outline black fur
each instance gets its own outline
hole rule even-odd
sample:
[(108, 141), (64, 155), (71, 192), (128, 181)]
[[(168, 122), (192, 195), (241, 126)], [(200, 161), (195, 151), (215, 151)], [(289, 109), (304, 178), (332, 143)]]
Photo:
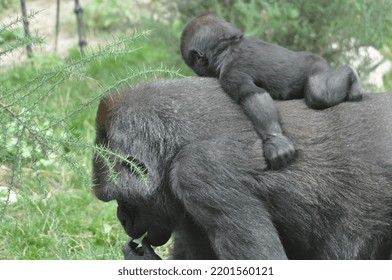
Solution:
[(323, 58), (310, 52), (295, 52), (273, 44), (245, 36), (239, 29), (215, 15), (210, 13), (196, 17), (187, 24), (183, 31), (181, 39), (181, 51), (184, 61), (199, 75), (219, 78), (223, 88), (243, 109), (252, 122), (257, 132), (264, 139), (264, 154), (272, 169), (277, 169), (286, 165), (294, 156), (295, 149), (293, 143), (283, 134), (272, 98), (285, 100), (305, 97), (305, 101), (309, 107), (319, 109), (327, 108), (348, 100), (354, 101), (362, 99), (362, 91), (356, 71), (348, 66), (343, 66), (333, 70)]
[(150, 245), (158, 246), (166, 242), (172, 232), (174, 236), (173, 259), (386, 259), (391, 257), (392, 232), (392, 94), (365, 95), (362, 103), (344, 103), (322, 111), (309, 110), (302, 101), (275, 101), (285, 133), (297, 143), (298, 157), (281, 171), (266, 170), (267, 165), (262, 150), (262, 142), (255, 132), (251, 123), (237, 104), (225, 94), (216, 80), (211, 78), (186, 78), (175, 80), (150, 82), (106, 98), (101, 102), (97, 115), (97, 144), (103, 144), (127, 157), (135, 158), (146, 167), (148, 174), (148, 185), (142, 184), (126, 165), (117, 164), (118, 175), (115, 183), (109, 180), (105, 166), (95, 157), (94, 166), (95, 196), (104, 201), (117, 200), (119, 204), (119, 217), (127, 233), (133, 238), (138, 238), (147, 232), (143, 246), (148, 255), (144, 256), (141, 250), (127, 250), (129, 259), (153, 258)]

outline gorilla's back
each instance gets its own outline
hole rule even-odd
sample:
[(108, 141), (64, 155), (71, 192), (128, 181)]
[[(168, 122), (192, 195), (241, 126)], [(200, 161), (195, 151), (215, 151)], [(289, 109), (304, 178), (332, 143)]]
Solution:
[[(369, 161), (383, 165), (392, 166), (392, 93), (381, 93), (379, 94), (366, 94), (361, 102), (346, 102), (324, 110), (313, 110), (306, 107), (304, 100), (275, 101), (278, 111), (283, 130), (294, 143), (299, 153), (309, 160), (327, 160), (335, 153), (351, 157), (362, 158), (365, 162)], [(188, 141), (210, 138), (231, 138), (257, 146), (261, 145), (261, 140), (254, 130), (251, 123), (238, 105), (226, 94), (222, 90), (217, 80), (213, 78), (206, 78), (192, 77), (187, 78), (149, 82), (139, 86), (128, 95), (129, 101), (129, 106), (135, 105), (139, 110), (144, 110), (159, 114), (160, 118), (171, 119), (171, 123), (179, 123), (189, 134)]]

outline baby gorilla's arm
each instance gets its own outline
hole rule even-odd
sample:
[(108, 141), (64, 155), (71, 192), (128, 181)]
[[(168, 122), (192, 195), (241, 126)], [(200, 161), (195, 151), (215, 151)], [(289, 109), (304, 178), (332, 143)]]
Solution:
[(243, 73), (233, 71), (222, 75), (220, 80), (222, 87), (236, 102), (240, 104), (246, 114), (251, 121), (256, 131), (262, 138), (264, 142), (264, 155), (271, 167), (271, 168), (275, 170), (285, 166), (294, 157), (295, 149), (293, 144), (283, 133), (279, 121), (277, 112), (273, 101), (270, 95), (263, 89), (257, 86), (250, 77)]

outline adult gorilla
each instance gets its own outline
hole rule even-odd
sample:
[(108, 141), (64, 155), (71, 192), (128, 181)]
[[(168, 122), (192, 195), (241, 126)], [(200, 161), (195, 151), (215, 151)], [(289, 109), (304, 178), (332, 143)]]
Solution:
[(118, 173), (115, 183), (109, 179), (107, 168), (100, 159), (94, 157), (94, 193), (102, 201), (117, 200), (119, 218), (129, 236), (136, 239), (146, 233), (142, 247), (137, 248), (132, 241), (125, 246), (125, 257), (129, 259), (157, 259), (150, 245), (160, 246), (174, 233), (173, 259), (387, 259), (391, 256), (392, 236), (392, 94), (365, 95), (362, 103), (346, 103), (321, 111), (309, 110), (302, 101), (276, 101), (284, 131), (297, 145), (297, 158), (284, 169), (277, 171), (268, 170), (261, 147), (262, 143), (245, 114), (233, 100), (223, 92), (218, 82), (210, 78), (187, 78), (176, 80), (150, 82), (106, 98), (100, 104), (97, 115), (97, 145), (104, 145), (134, 161), (146, 170), (148, 184), (142, 183), (128, 164), (116, 164), (115, 169)]

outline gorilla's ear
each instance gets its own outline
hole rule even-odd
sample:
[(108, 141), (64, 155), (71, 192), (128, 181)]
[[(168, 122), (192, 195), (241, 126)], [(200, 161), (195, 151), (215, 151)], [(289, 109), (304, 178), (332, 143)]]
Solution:
[(198, 50), (192, 49), (190, 51), (190, 57), (193, 64), (198, 63), (196, 64), (201, 65), (205, 66), (207, 63), (207, 59), (204, 53)]

